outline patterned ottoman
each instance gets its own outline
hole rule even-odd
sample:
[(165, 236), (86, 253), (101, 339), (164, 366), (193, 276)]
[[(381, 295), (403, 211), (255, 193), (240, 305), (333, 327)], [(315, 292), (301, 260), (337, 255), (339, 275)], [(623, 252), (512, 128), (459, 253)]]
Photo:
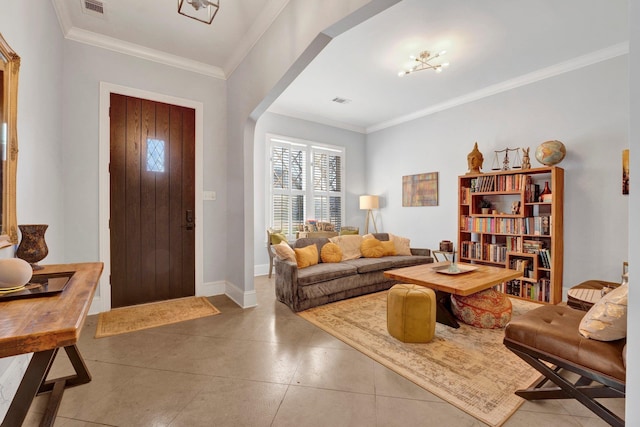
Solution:
[(436, 312), (436, 299), (435, 292), (431, 289), (411, 284), (396, 284), (389, 291), (387, 295), (387, 329), (390, 335), (399, 340), (406, 343), (425, 343), (431, 341), (435, 335)]
[(463, 296), (451, 295), (451, 309), (456, 318), (465, 323), (476, 327), (489, 329), (502, 328), (511, 320), (512, 312), (512, 304), (508, 297), (504, 294), (493, 289), (489, 289), (467, 296)]

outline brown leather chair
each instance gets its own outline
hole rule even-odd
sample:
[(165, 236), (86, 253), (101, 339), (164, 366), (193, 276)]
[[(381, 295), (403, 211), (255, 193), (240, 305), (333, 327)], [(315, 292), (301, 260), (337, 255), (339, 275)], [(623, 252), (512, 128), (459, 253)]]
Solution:
[[(532, 388), (516, 391), (517, 395), (528, 400), (549, 399), (565, 399), (574, 398), (612, 426), (624, 427), (624, 420), (594, 399), (599, 398), (625, 398), (626, 370), (623, 360), (622, 354), (626, 339), (606, 342), (589, 339), (582, 336), (578, 330), (581, 321), (586, 312), (562, 305), (545, 305), (513, 319), (505, 329), (504, 345), (530, 365), (546, 377)], [(578, 380), (573, 383), (560, 374), (563, 369), (578, 374)], [(549, 381), (553, 382), (557, 387), (542, 387)]]

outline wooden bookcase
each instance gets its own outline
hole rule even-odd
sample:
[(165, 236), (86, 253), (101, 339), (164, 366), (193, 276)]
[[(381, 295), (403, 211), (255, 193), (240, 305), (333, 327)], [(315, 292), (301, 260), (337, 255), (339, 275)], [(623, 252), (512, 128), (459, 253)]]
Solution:
[[(563, 255), (563, 217), (564, 169), (555, 166), (520, 170), (511, 170), (459, 176), (459, 221), (457, 247), (460, 261), (465, 262), (497, 266), (523, 270), (523, 277), (503, 284), (498, 288), (507, 294), (521, 298), (556, 304), (562, 301)], [(552, 194), (552, 202), (542, 203), (538, 195), (543, 192), (547, 182)], [(481, 209), (481, 201), (488, 201), (492, 206), (487, 214)]]

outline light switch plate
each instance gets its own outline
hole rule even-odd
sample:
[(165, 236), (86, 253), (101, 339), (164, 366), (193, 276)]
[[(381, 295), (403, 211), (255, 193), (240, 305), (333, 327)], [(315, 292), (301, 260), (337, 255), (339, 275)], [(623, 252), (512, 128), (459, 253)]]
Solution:
[(204, 191), (203, 194), (203, 199), (206, 200), (216, 200), (216, 192), (214, 191)]

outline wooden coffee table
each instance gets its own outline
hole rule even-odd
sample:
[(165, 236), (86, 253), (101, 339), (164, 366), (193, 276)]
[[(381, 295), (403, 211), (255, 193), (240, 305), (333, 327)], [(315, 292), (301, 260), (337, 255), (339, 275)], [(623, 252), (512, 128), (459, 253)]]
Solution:
[(450, 294), (467, 296), (492, 287), (506, 281), (522, 277), (522, 271), (476, 264), (457, 263), (459, 269), (464, 272), (453, 274), (448, 272), (448, 266), (452, 263), (448, 262), (443, 262), (419, 265), (391, 270), (384, 272), (385, 277), (404, 283), (409, 283), (427, 287), (433, 289), (436, 293), (436, 321), (458, 329), (459, 324), (451, 312), (450, 303)]

